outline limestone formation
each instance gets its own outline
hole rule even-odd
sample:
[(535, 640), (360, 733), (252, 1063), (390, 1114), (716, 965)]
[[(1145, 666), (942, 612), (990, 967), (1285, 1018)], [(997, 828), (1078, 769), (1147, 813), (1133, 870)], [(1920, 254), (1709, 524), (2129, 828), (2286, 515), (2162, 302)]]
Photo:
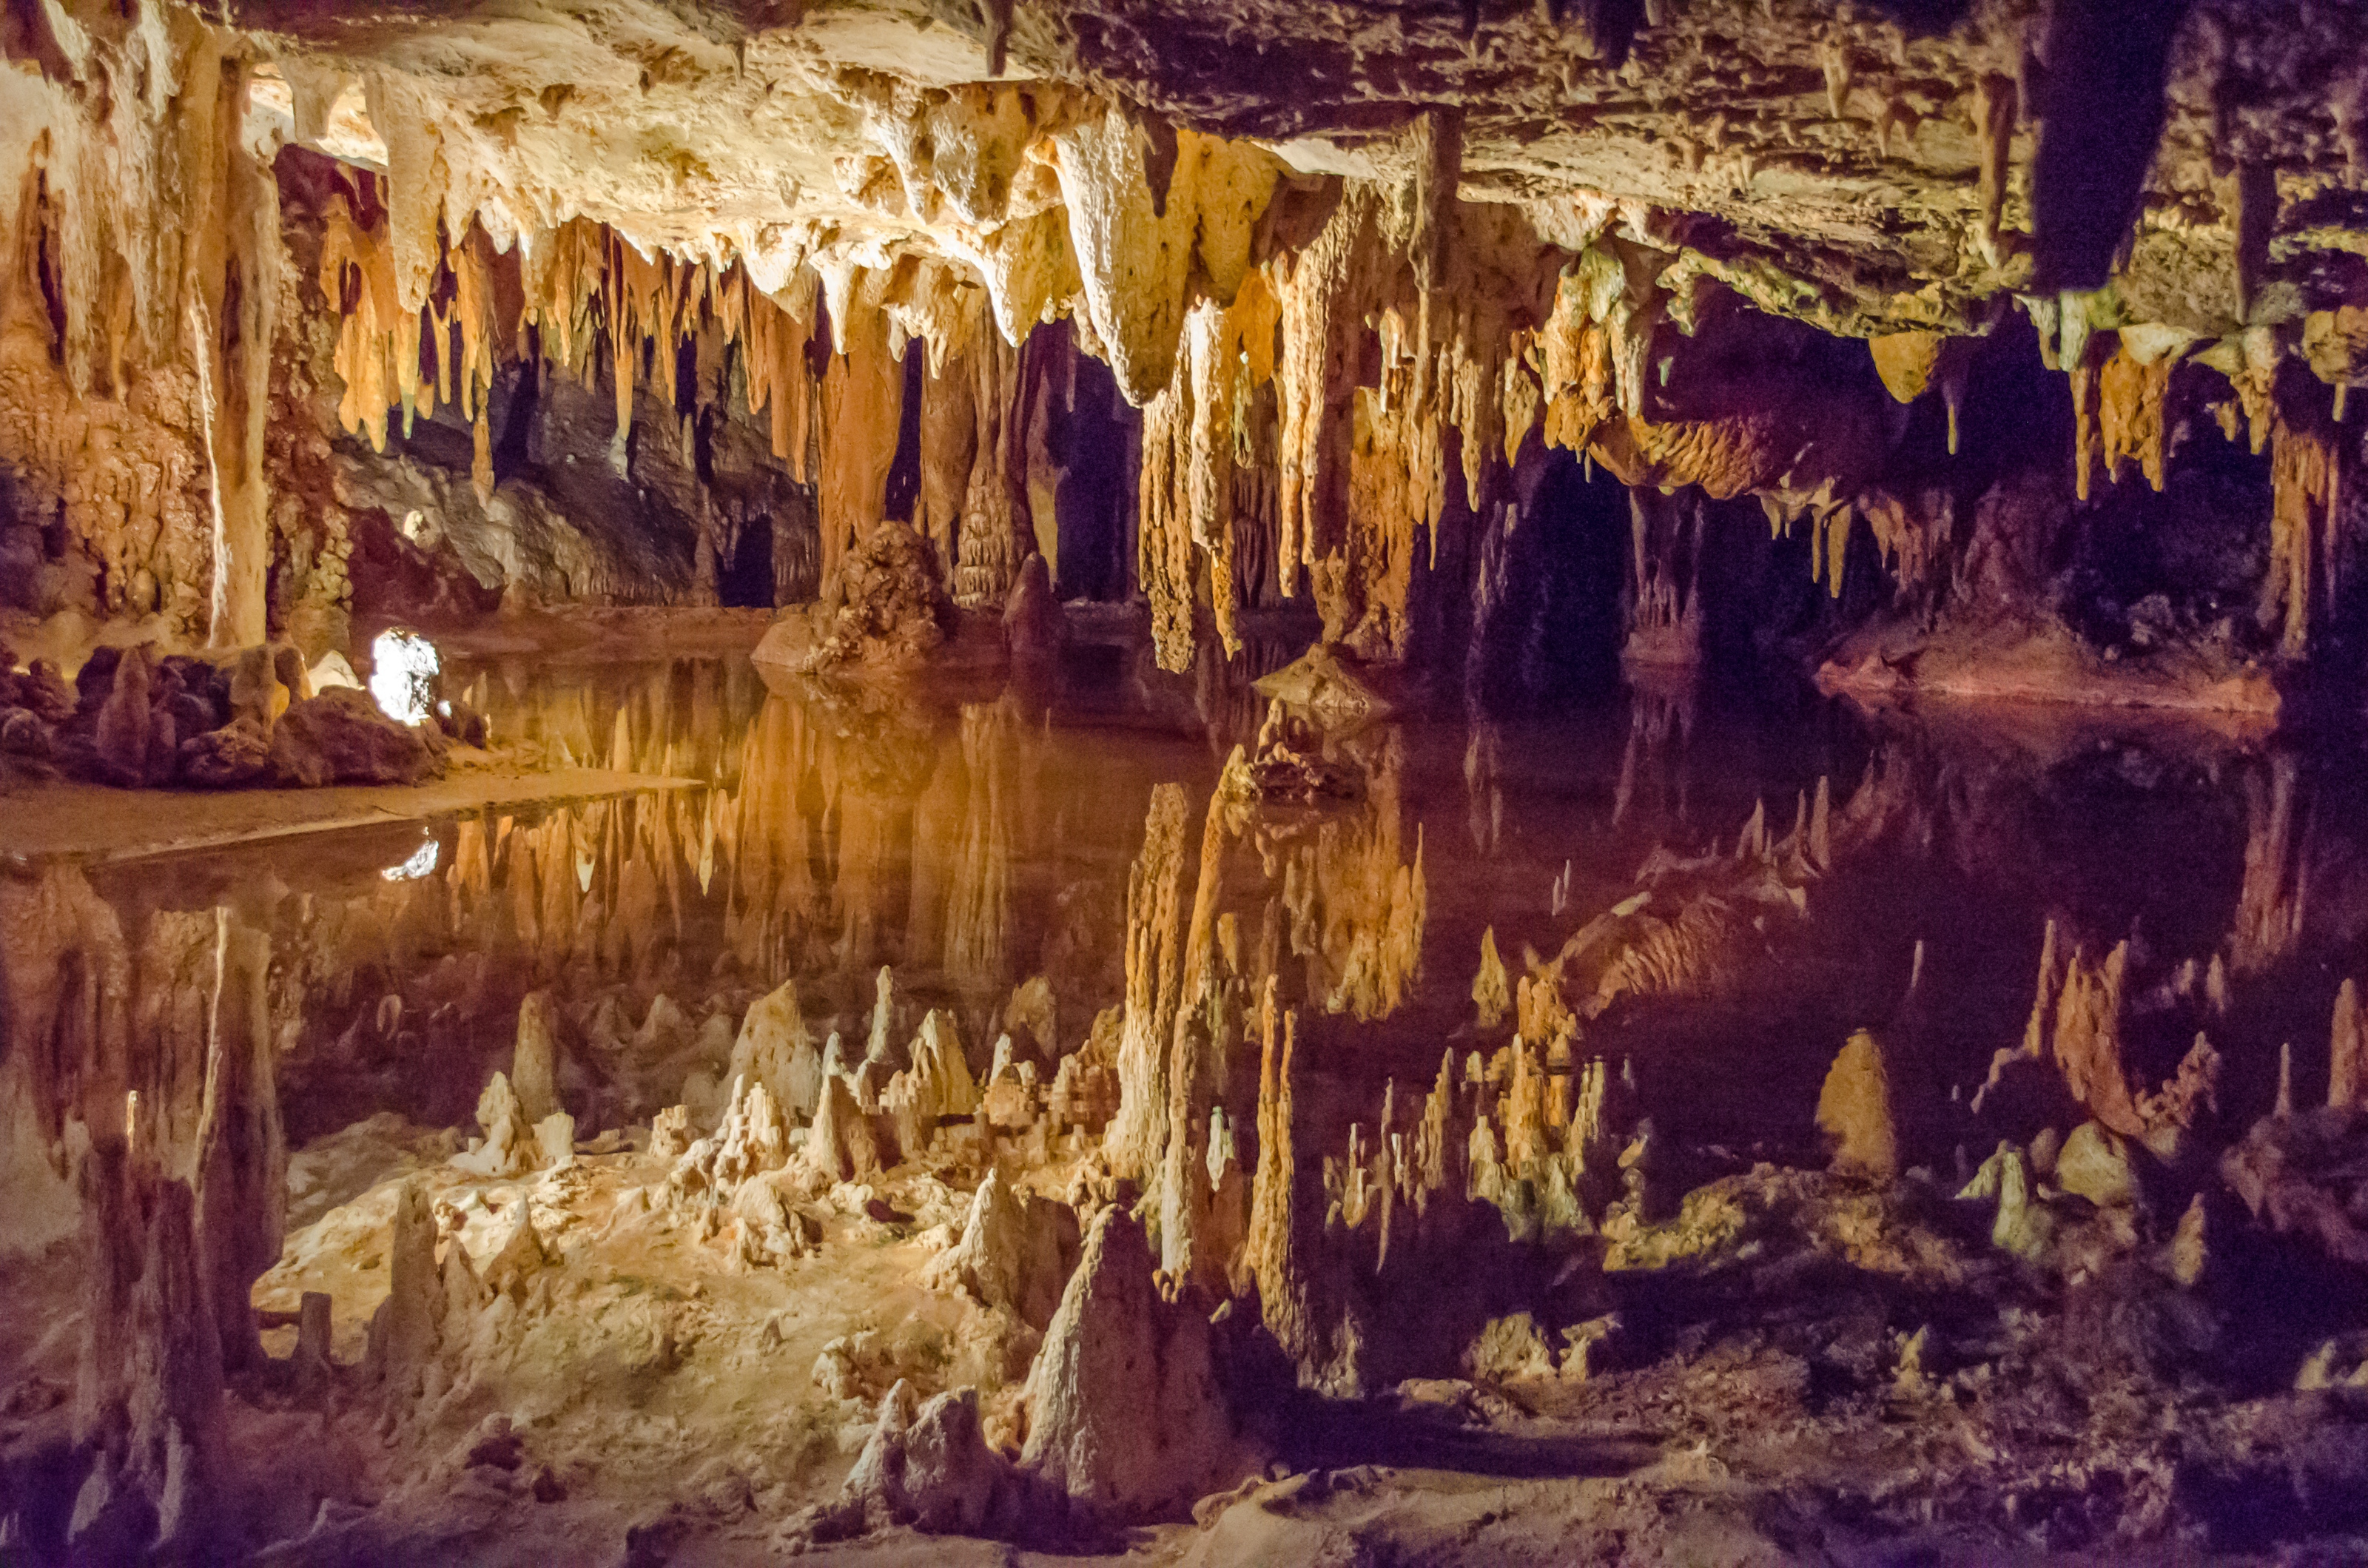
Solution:
[(1155, 1288), (1151, 1256), (1142, 1227), (1112, 1207), (1097, 1217), (1028, 1380), (1030, 1422), (1021, 1468), (1079, 1522), (1090, 1526), (1176, 1516), (1197, 1497), (1227, 1483), (1237, 1460), (1230, 1415), (1214, 1378), (1208, 1323), (1187, 1303), (1167, 1304)]
[(556, 1001), (549, 991), (530, 992), (521, 1003), (508, 1085), (517, 1101), (518, 1115), (530, 1125), (538, 1125), (560, 1109)]
[(1015, 1192), (1000, 1173), (992, 1170), (975, 1191), (960, 1241), (932, 1267), (988, 1306), (1008, 1309), (1039, 1332), (1049, 1327), (1078, 1255), (1076, 1215), (1065, 1205), (1034, 1194)]
[[(2368, 13), (2361, 0), (1841, 5), (1839, 0), (510, 0), (498, 6), (25, 0), (0, 26), (0, 1562), (721, 1561), (908, 1528), (1164, 1562), (1783, 1560), (1815, 1539), (1867, 1558), (2338, 1553), (2362, 1525), (2356, 1270), (2368, 1262), (2368, 1057), (2355, 980), (2368, 889), (2341, 734), (2368, 630), (2353, 389), (2368, 382)], [(2029, 1016), (1985, 1042), (2016, 942), (2039, 950)], [(1915, 944), (1915, 981), (1890, 1021), (1846, 1030)], [(2309, 1022), (2333, 988), (2325, 1106)]]
[(1899, 1141), (1883, 1044), (1871, 1033), (1861, 1029), (1851, 1036), (1827, 1075), (1817, 1107), (1817, 1126), (1833, 1143), (1833, 1170), (1885, 1183), (1896, 1178), (1901, 1169)]
[(815, 1116), (821, 1090), (822, 1059), (800, 1012), (793, 979), (750, 1005), (734, 1041), (728, 1071), (728, 1078), (764, 1085), (777, 1105), (804, 1120)]

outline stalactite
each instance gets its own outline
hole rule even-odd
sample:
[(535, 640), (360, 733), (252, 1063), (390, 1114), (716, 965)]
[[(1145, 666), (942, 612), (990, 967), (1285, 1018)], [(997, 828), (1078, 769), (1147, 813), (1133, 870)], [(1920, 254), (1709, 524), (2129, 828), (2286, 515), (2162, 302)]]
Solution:
[(832, 356), (824, 379), (821, 418), (825, 459), (819, 478), (823, 580), (826, 596), (836, 583), (840, 559), (857, 541), (869, 536), (883, 516), (885, 487), (895, 456), (905, 384), (904, 369), (891, 354), (886, 313), (858, 292), (850, 301), (848, 319), (833, 319), (838, 351)]
[(1976, 238), (1986, 263), (1996, 267), (2002, 260), (1998, 243), (2009, 187), (2012, 139), (2018, 116), (2020, 96), (2013, 77), (1988, 72), (1978, 80), (1974, 97), (1974, 135), (1978, 150), (1978, 212)]
[(1893, 571), (1901, 596), (1930, 595), (1946, 585), (1941, 581), (1950, 564), (1955, 528), (1955, 505), (1951, 492), (1939, 488), (1903, 497), (1881, 487), (1861, 494), (1856, 507), (1865, 515), (1877, 547)]
[(973, 403), (977, 375), (972, 356), (986, 351), (973, 346), (946, 356), (925, 379), (919, 432), (920, 484), (914, 526), (932, 542), (941, 570), (951, 579), (962, 527), (962, 509), (976, 453), (980, 422)]
[(1460, 108), (1434, 108), (1415, 116), (1407, 130), (1407, 150), (1411, 165), (1407, 201), (1411, 210), (1407, 247), (1416, 289), (1427, 295), (1443, 282), (1447, 269), (1445, 251), (1452, 239), (1452, 222), (1463, 163), (1463, 117)]
[(1024, 386), (1024, 350), (987, 339), (978, 344), (972, 357), (975, 371), (972, 404), (977, 422), (973, 460), (965, 494), (953, 592), (957, 603), (973, 607), (998, 607), (1017, 577), (1019, 567), (1032, 541), (1023, 522), (1026, 431), (1020, 405)]
[(2175, 359), (2169, 355), (2141, 363), (2125, 341), (2098, 372), (2096, 391), (2101, 455), (2108, 479), (2120, 483), (2125, 463), (2135, 459), (2149, 485), (2158, 493), (2165, 486), (2169, 419), (2166, 400)]
[(1588, 274), (1576, 266), (1564, 268), (1559, 277), (1554, 306), (1539, 336), (1545, 415), (1544, 438), (1549, 446), (1577, 451), (1585, 450), (1596, 429), (1614, 413), (1608, 334), (1593, 321), (1589, 306), (1592, 287)]
[(2258, 612), (2261, 625), (2281, 627), (2281, 650), (2288, 658), (2302, 659), (2309, 650), (2315, 617), (2332, 598), (2340, 546), (2340, 449), (2321, 423), (2293, 396), (2279, 402), (2271, 440), (2272, 500), (2269, 563)]
[(1229, 304), (1248, 263), (1250, 232), (1271, 197), (1280, 166), (1270, 154), (1247, 144), (1178, 130), (1177, 159), (1162, 201), (1155, 203), (1144, 166), (1142, 126), (1114, 105), (1054, 132), (1056, 162), (1086, 313), (1128, 402), (1143, 407), (1167, 385), (1174, 372), (1188, 304), (1187, 285), (1197, 256), (1219, 304)]
[(265, 641), (271, 499), (265, 462), (266, 425), (270, 412), (270, 378), (284, 255), (277, 183), (245, 145), (241, 124), (247, 83), (244, 66), (226, 74), (218, 88), (213, 143), (221, 168), (214, 245), (199, 245), (193, 262), (205, 270), (199, 299), (211, 299), (211, 310), (193, 310), (193, 320), (211, 329), (197, 347), (204, 385), (212, 394), (200, 400), (214, 482), (213, 580), (208, 641), (215, 648), (251, 646)]
[(1294, 256), (1277, 260), (1274, 287), (1281, 307), (1281, 352), (1277, 375), (1281, 399), (1279, 548), (1281, 591), (1295, 597), (1304, 572), (1337, 550), (1351, 428), (1344, 414), (1353, 381), (1349, 372), (1361, 319), (1364, 276), (1378, 264), (1378, 192), (1369, 186), (1350, 185), (1318, 236)]

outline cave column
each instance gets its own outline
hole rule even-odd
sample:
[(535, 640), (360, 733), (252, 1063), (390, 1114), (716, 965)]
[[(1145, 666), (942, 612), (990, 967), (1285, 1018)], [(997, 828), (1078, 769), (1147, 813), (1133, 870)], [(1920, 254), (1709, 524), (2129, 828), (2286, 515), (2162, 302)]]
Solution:
[(850, 292), (852, 308), (832, 324), (837, 349), (827, 363), (823, 390), (823, 456), (820, 488), (822, 585), (825, 595), (834, 592), (839, 562), (848, 549), (870, 535), (884, 516), (886, 484), (894, 460), (902, 418), (905, 373), (889, 343), (887, 314), (871, 301)]
[(266, 641), (270, 497), (264, 454), (277, 299), (283, 255), (276, 177), (242, 134), (247, 76), (244, 63), (218, 59), (211, 143), (220, 161), (212, 219), (191, 249), (191, 278), (186, 290), (213, 511), (212, 567), (209, 645), (217, 649), (250, 646)]

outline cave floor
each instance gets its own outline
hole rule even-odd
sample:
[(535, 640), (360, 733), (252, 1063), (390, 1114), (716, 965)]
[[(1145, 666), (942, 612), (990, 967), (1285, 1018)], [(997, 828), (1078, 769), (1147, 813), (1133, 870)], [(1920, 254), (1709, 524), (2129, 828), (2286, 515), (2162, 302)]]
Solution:
[(503, 771), (488, 767), (416, 786), (337, 786), (311, 790), (251, 790), (222, 792), (125, 790), (70, 781), (0, 788), (0, 812), (7, 815), (6, 852), (28, 860), (59, 858), (110, 862), (259, 845), (314, 835), (420, 824), (464, 812), (693, 787), (695, 780), (599, 768)]

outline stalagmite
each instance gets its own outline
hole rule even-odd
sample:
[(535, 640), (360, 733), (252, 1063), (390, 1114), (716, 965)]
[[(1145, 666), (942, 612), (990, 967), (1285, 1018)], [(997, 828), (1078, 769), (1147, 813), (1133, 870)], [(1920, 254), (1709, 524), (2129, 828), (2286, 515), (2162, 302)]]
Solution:
[(1224, 1482), (1234, 1459), (1230, 1415), (1214, 1379), (1208, 1323), (1186, 1302), (1170, 1308), (1155, 1289), (1150, 1254), (1142, 1227), (1114, 1206), (1097, 1216), (1027, 1383), (1030, 1416), (1021, 1465), (1082, 1523), (1105, 1525), (1121, 1520), (1169, 1516)]
[(2055, 1000), (2052, 1053), (2073, 1097), (2110, 1129), (2134, 1138), (2146, 1132), (2123, 1066), (2120, 1036), (2123, 980), (2128, 960), (2128, 944), (2117, 944), (2101, 965), (2092, 965), (2077, 949), (2066, 963), (2062, 988)]
[(2349, 977), (2341, 983), (2334, 1006), (2330, 1035), (2330, 1074), (2328, 1104), (2334, 1108), (2368, 1110), (2368, 1040), (2363, 1038), (2358, 987)]
[(798, 1007), (795, 980), (788, 980), (771, 993), (750, 1005), (735, 1039), (727, 1073), (731, 1080), (746, 1079), (764, 1085), (778, 1105), (806, 1119), (815, 1115), (823, 1075), (821, 1057)]
[(1016, 1191), (999, 1172), (990, 1171), (974, 1194), (960, 1242), (933, 1266), (987, 1305), (1008, 1309), (1038, 1331), (1049, 1328), (1079, 1252), (1077, 1220), (1066, 1206), (1040, 1196)]
[(550, 991), (531, 992), (520, 1004), (509, 1084), (518, 1102), (519, 1113), (529, 1124), (539, 1124), (559, 1109), (557, 1019), (556, 1002)]
[(374, 1380), (382, 1382), (398, 1406), (413, 1393), (427, 1359), (434, 1355), (439, 1341), (445, 1297), (437, 1265), (437, 1227), (423, 1184), (413, 1180), (400, 1188), (394, 1210), (388, 1261), (389, 1293), (370, 1321), (368, 1369)]
[(1484, 930), (1478, 971), (1473, 983), (1471, 994), (1477, 1009), (1478, 1028), (1486, 1030), (1497, 1028), (1510, 1007), (1512, 1001), (1508, 975), (1497, 950), (1493, 926)]
[(1889, 1075), (1882, 1044), (1867, 1030), (1855, 1031), (1829, 1070), (1820, 1094), (1816, 1119), (1819, 1130), (1834, 1142), (1833, 1169), (1882, 1183), (1896, 1179), (1901, 1167)]

